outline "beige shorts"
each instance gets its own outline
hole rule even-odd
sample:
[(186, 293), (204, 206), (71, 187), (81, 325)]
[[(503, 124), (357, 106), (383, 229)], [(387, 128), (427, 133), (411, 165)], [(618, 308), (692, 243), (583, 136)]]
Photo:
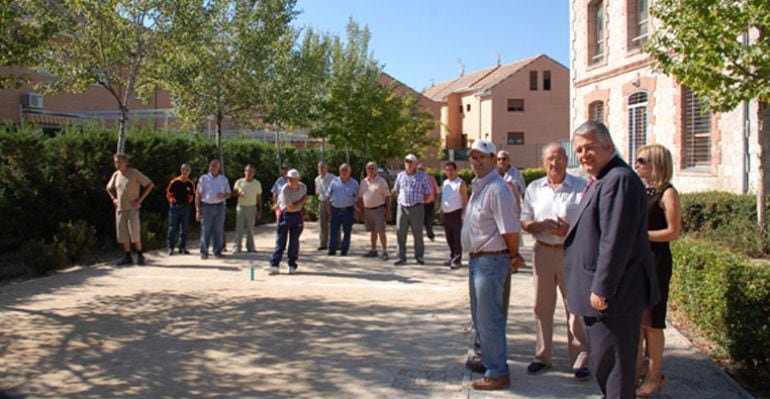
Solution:
[(141, 224), (139, 214), (139, 209), (133, 209), (135, 210), (116, 211), (116, 230), (117, 240), (119, 244), (132, 243), (140, 243)]
[(365, 230), (368, 232), (376, 232), (380, 233), (385, 232), (386, 226), (386, 206), (379, 206), (381, 207), (370, 209), (364, 209), (364, 216)]

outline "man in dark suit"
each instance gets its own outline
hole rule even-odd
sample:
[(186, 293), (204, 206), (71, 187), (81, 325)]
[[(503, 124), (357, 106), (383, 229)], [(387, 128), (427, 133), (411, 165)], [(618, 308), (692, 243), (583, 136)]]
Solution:
[(584, 170), (592, 177), (581, 202), (576, 221), (570, 228), (565, 239), (565, 270), (567, 301), (570, 312), (582, 317), (589, 340), (591, 367), (605, 398), (619, 399), (634, 398), (634, 374), (642, 311), (657, 302), (659, 295), (654, 272), (647, 231), (646, 196), (643, 184), (636, 174), (617, 154), (609, 132), (603, 124), (589, 121), (577, 128), (573, 135), (573, 146)]

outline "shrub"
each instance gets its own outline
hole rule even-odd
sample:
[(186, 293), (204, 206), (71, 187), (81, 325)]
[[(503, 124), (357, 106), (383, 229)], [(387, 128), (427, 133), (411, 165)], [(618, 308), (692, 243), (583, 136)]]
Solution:
[(167, 230), (167, 219), (161, 216), (156, 213), (142, 212), (140, 216), (141, 220), (141, 238), (143, 250), (150, 250), (164, 247)]
[(526, 184), (529, 185), (533, 181), (542, 177), (546, 176), (546, 172), (544, 168), (530, 168), (521, 170), (522, 176), (524, 179)]
[(303, 210), (304, 220), (307, 221), (317, 221), (319, 217), (319, 201), (317, 195), (309, 195), (307, 201), (304, 206)]
[(54, 237), (54, 243), (62, 248), (68, 261), (74, 263), (85, 259), (90, 253), (96, 238), (96, 229), (83, 220), (79, 220), (74, 222), (70, 221), (61, 223), (59, 225), (58, 231)]
[(734, 362), (736, 375), (755, 381), (770, 381), (770, 304), (770, 269), (768, 265), (755, 263), (746, 257), (717, 248), (708, 243), (684, 238), (671, 243), (675, 266), (671, 288), (671, 302), (679, 309), (711, 339), (719, 345), (718, 357)]
[(59, 245), (55, 243), (47, 243), (41, 240), (31, 240), (24, 244), (21, 250), (20, 255), (30, 276), (40, 276), (64, 267), (66, 263), (66, 255), (64, 249)]
[(712, 242), (748, 256), (756, 257), (765, 255), (764, 250), (769, 237), (763, 237), (756, 225), (756, 197), (752, 195), (741, 195), (723, 192), (703, 192), (701, 193), (690, 193), (681, 195), (682, 211), (682, 224), (683, 232)]

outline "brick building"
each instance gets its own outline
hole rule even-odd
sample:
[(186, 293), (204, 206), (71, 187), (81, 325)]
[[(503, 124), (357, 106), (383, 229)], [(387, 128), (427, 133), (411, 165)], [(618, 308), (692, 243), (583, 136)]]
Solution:
[(651, 60), (639, 47), (655, 28), (656, 21), (649, 16), (649, 0), (570, 0), (571, 48), (571, 131), (587, 119), (601, 120), (608, 126), (621, 157), (633, 165), (636, 148), (649, 143), (662, 144), (672, 151), (674, 163), (674, 184), (682, 191), (720, 190), (741, 193), (752, 191), (757, 183), (757, 103), (753, 102), (726, 113), (701, 112), (704, 108), (704, 103), (672, 78), (651, 69)]
[(455, 79), (437, 84), (425, 90), (423, 94), (441, 105), (441, 137), (444, 148), (462, 157), (475, 139), (490, 139), (498, 148), (509, 151), (514, 167), (525, 168), (541, 166), (540, 155), (543, 145), (549, 142), (569, 139), (569, 70), (546, 55), (539, 55), (504, 65), (499, 65), (465, 74)]

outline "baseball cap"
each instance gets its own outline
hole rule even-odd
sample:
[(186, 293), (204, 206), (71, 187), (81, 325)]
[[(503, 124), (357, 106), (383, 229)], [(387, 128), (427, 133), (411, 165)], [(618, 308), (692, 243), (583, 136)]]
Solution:
[(413, 154), (409, 154), (403, 159), (406, 161), (412, 162), (416, 162), (417, 161), (417, 157)]
[(473, 151), (478, 151), (482, 153), (487, 154), (496, 155), (497, 151), (495, 145), (491, 142), (487, 140), (475, 140), (470, 150)]
[(300, 178), (300, 174), (298, 170), (294, 169), (292, 169), (287, 172), (287, 177), (289, 178), (296, 179)]
[(281, 165), (281, 169), (288, 169), (291, 167), (288, 164), (284, 163)]

